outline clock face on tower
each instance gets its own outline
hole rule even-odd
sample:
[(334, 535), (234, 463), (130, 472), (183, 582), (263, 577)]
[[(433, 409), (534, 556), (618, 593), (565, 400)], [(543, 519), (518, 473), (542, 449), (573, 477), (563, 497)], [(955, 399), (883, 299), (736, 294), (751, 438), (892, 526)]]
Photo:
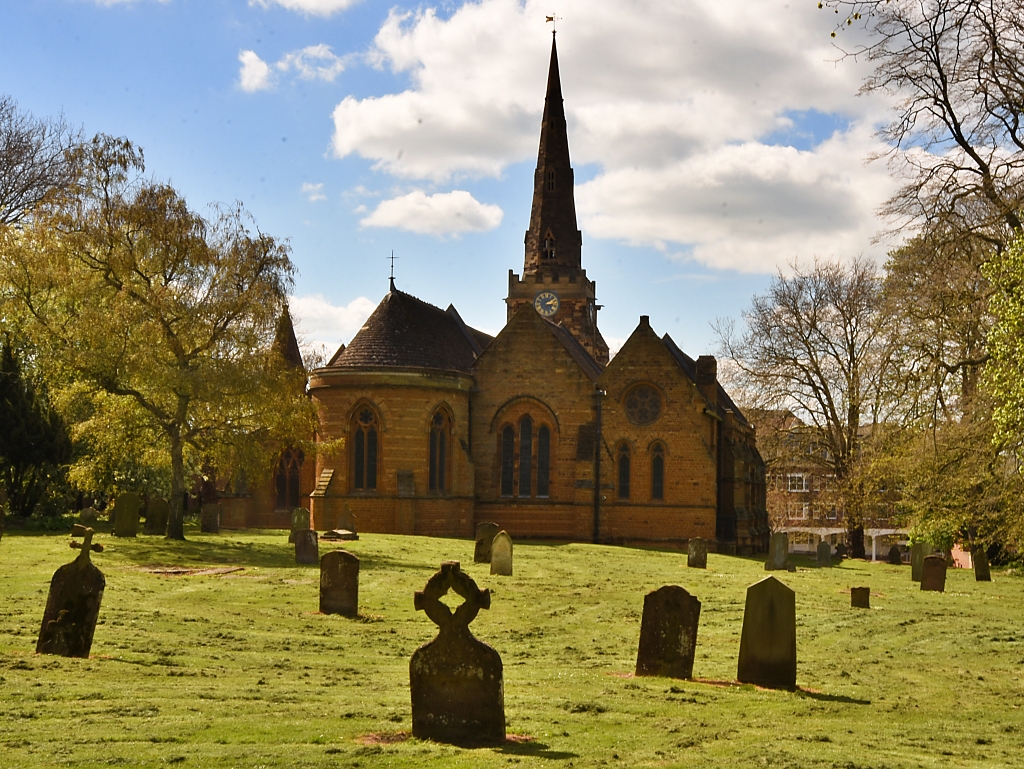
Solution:
[(537, 312), (542, 316), (548, 318), (556, 314), (559, 308), (559, 299), (556, 293), (549, 291), (545, 291), (536, 295), (534, 302), (534, 306)]

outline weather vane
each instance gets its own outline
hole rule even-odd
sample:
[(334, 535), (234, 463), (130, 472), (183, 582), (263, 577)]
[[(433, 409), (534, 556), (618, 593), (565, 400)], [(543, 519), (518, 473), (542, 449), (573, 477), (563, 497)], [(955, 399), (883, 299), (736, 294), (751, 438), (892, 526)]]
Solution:
[(553, 24), (552, 31), (555, 35), (558, 20), (562, 20), (562, 17), (559, 17), (553, 13), (546, 16), (546, 23), (549, 22)]

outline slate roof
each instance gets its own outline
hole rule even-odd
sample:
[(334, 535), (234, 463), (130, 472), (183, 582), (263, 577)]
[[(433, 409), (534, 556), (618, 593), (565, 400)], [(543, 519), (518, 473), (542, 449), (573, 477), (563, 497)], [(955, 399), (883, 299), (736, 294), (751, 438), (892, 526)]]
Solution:
[[(713, 404), (705, 398), (709, 406), (722, 416), (725, 411), (731, 411), (739, 422), (747, 426), (752, 426), (722, 386), (716, 381), (718, 404)], [(696, 365), (694, 360), (679, 348), (669, 335), (665, 334), (662, 340), (671, 354), (689, 378), (696, 384)]]
[(569, 354), (592, 380), (596, 381), (603, 371), (603, 366), (595, 360), (568, 329), (545, 318), (545, 322)]
[(392, 284), (392, 290), (386, 295), (349, 344), (333, 356), (327, 368), (419, 368), (469, 373), (472, 365), (483, 346), (490, 342), (491, 337), (464, 324), (452, 306), (447, 312), (397, 289)]

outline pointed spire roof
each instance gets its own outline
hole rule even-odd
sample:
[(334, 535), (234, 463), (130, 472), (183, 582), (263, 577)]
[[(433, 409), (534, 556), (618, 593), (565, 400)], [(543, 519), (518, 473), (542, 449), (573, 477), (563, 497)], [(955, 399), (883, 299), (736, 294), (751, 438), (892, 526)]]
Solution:
[(298, 344), (288, 306), (285, 304), (277, 326), (273, 347), (282, 357), (288, 363), (294, 367), (300, 369), (304, 368), (300, 349)]

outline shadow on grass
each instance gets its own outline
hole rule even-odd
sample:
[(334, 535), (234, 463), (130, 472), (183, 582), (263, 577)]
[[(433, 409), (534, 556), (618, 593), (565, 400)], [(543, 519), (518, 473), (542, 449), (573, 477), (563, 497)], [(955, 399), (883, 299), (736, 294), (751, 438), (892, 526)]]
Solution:
[(863, 705), (870, 705), (872, 701), (868, 700), (855, 698), (842, 695), (832, 695), (799, 688), (795, 691), (799, 696), (813, 699), (819, 701)]
[(531, 740), (524, 741), (508, 739), (495, 751), (501, 754), (512, 756), (527, 756), (552, 760), (564, 760), (578, 758), (579, 754), (572, 752), (551, 750), (547, 744)]

